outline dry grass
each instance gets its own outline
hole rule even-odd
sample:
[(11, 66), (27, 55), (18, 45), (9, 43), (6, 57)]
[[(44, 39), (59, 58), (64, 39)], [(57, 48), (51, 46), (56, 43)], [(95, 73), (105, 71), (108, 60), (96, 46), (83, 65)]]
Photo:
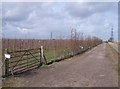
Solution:
[(117, 70), (120, 76), (120, 67), (118, 67), (118, 58), (119, 60), (118, 56), (119, 56), (117, 51), (113, 48), (112, 47), (111, 45), (107, 44), (107, 50), (110, 56), (111, 59), (112, 57), (112, 60), (115, 66), (115, 70)]
[(111, 45), (107, 44), (108, 50), (110, 55), (113, 60), (118, 61), (118, 53)]

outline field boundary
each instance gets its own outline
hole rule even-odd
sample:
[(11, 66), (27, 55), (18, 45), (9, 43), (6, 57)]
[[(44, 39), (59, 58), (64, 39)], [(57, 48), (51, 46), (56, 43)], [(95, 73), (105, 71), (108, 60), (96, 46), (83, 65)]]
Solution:
[[(14, 70), (10, 71), (9, 68), (9, 59), (5, 60), (5, 75), (3, 75), (3, 77), (7, 77), (7, 76), (19, 74), (33, 69), (38, 68), (41, 66), (43, 65), (41, 64), (48, 65), (49, 65), (55, 62), (58, 62), (72, 57), (76, 55), (82, 54), (83, 53), (99, 45), (101, 44), (98, 44), (98, 45), (90, 46), (86, 48), (82, 49), (80, 49), (74, 52), (70, 52), (66, 54), (56, 58), (50, 61), (49, 62), (46, 58), (46, 55), (44, 55), (44, 51), (42, 46), (41, 45), (42, 48), (35, 49), (31, 49), (19, 51), (8, 52), (8, 54), (23, 52), (22, 57), (21, 55), (20, 60), (17, 61), (19, 62), (25, 54), (26, 56), (31, 55), (32, 55), (32, 56), (35, 60), (38, 59), (34, 57), (37, 57), (33, 55), (35, 54), (30, 52), (32, 50), (40, 50), (37, 52), (34, 53), (37, 54), (35, 53), (40, 54), (37, 56), (39, 56), (38, 60), (40, 61), (36, 62), (38, 64), (36, 64), (30, 67), (33, 67), (31, 68), (28, 67), (28, 69), (24, 71), (18, 73), (14, 73)], [(23, 65), (27, 63), (23, 63), (19, 65), (22, 65), (23, 64)], [(26, 60), (30, 59), (27, 57), (28, 58), (24, 60)], [(29, 62), (31, 62), (35, 61), (33, 60), (31, 61)], [(15, 56), (15, 58), (17, 57), (19, 56)], [(16, 65), (14, 67), (18, 65), (16, 63)], [(29, 67), (31, 65), (30, 63)], [(14, 58), (13, 56), (12, 58)], [(19, 69), (18, 67), (17, 69)]]
[(90, 50), (95, 47), (99, 45), (101, 44), (99, 44), (94, 46), (93, 46), (80, 50), (76, 52), (73, 52), (69, 53), (66, 55), (61, 56), (55, 59), (50, 61), (51, 62), (47, 62), (47, 65), (49, 65), (55, 62), (58, 62), (72, 57), (83, 53), (89, 50)]

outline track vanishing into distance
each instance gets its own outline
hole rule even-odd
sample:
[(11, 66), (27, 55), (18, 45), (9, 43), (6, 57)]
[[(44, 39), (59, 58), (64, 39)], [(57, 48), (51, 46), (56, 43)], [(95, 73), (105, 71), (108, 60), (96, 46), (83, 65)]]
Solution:
[(115, 67), (116, 66), (113, 60), (110, 56), (109, 52), (107, 48), (107, 43), (104, 43), (88, 51), (83, 54), (75, 56), (72, 58), (67, 59), (53, 64), (48, 66), (43, 67), (30, 71), (27, 72), (15, 77), (11, 77), (7, 79), (6, 80), (5, 84), (9, 86), (13, 86), (28, 87), (117, 87), (118, 85), (118, 75), (116, 70)]

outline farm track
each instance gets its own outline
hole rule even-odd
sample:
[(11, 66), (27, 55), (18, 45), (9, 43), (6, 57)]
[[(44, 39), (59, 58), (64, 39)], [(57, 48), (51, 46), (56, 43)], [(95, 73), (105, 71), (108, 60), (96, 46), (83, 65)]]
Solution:
[(7, 78), (3, 83), (4, 86), (10, 86), (29, 87), (117, 87), (118, 85), (118, 77), (117, 72), (115, 69), (115, 65), (112, 58), (110, 56), (106, 45), (108, 44), (104, 43), (100, 45), (85, 53), (81, 55), (78, 55), (60, 62), (44, 67), (29, 71), (18, 76), (14, 77)]

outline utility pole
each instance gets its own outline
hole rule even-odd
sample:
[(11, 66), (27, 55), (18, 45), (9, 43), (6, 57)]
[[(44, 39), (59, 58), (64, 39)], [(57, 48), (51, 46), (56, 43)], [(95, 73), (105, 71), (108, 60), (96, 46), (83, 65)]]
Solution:
[(51, 31), (51, 38), (50, 38), (52, 41), (52, 37), (53, 35)]

